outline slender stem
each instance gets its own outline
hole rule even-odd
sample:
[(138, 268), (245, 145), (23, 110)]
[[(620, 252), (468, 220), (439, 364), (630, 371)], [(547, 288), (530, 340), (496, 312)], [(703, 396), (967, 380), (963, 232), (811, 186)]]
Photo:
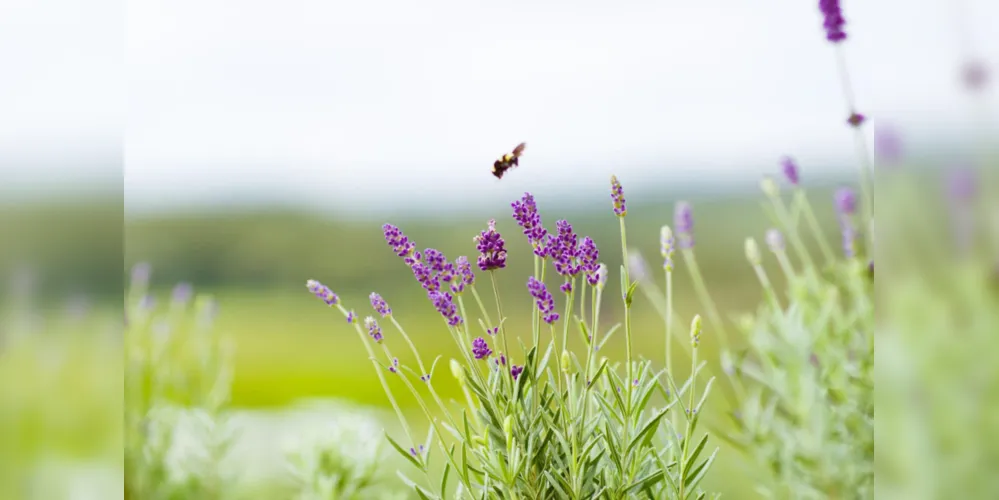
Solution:
[(808, 251), (801, 238), (796, 226), (792, 220), (788, 211), (782, 199), (778, 196), (773, 196), (771, 200), (776, 210), (778, 219), (781, 221), (794, 249), (803, 263), (809, 267), (814, 267), (814, 264)]
[[(873, 179), (873, 169), (871, 165), (866, 137), (858, 125), (854, 130), (854, 137), (855, 147), (859, 161), (859, 165), (861, 177), (861, 190), (864, 201), (863, 208), (865, 223), (873, 219), (874, 212)], [(856, 112), (856, 102), (847, 66), (844, 52), (841, 46), (837, 46), (835, 51), (843, 94), (850, 113)], [(869, 231), (864, 231), (868, 238), (868, 249), (870, 248)]]
[(778, 250), (775, 254), (781, 267), (787, 278), (789, 282), (797, 275), (793, 267), (784, 250)]
[(699, 269), (694, 253), (692, 249), (683, 249), (682, 251), (688, 268), (692, 276), (695, 290), (699, 297), (703, 307), (707, 310), (708, 316), (713, 328), (717, 330), (720, 343), (722, 350), (728, 350), (727, 335), (723, 323), (716, 307), (708, 292), (702, 275)]
[(826, 261), (827, 265), (831, 265), (836, 259), (835, 254), (832, 252), (831, 247), (813, 211), (811, 204), (802, 188), (797, 188), (794, 195), (797, 203), (802, 209), (815, 238), (818, 243)]
[[(672, 333), (673, 314), (672, 291), (672, 272), (669, 268), (664, 270), (666, 287), (665, 297), (666, 301), (666, 313), (665, 317), (666, 329), (666, 345), (665, 349), (666, 361), (667, 377), (673, 377), (672, 352), (672, 346), (673, 342)], [(676, 426), (675, 413), (670, 411), (674, 429)], [(670, 402), (666, 401), (667, 405)]]
[[(421, 375), (429, 376), (430, 374), (426, 369), (414, 344), (402, 326), (398, 322), (395, 317), (390, 315), (390, 320), (408, 344), (417, 360)], [(434, 388), (432, 382), (428, 379), (426, 383), (431, 394), (454, 428), (459, 428), (456, 422), (447, 407)], [(469, 407), (474, 409), (474, 407), (469, 400)]]
[(568, 332), (571, 319), (572, 309), (574, 304), (575, 284), (575, 277), (569, 282), (571, 287), (566, 298), (566, 302), (565, 317), (563, 323), (562, 350), (567, 351)]
[(504, 350), (509, 358), (511, 355), (508, 345), (507, 331), (504, 323), (504, 316), (496, 277), (495, 276), (495, 271), (490, 271), (490, 278), (492, 286), (497, 309), (500, 320), (500, 335), (502, 335)]
[(626, 228), (624, 217), (619, 217), (622, 250), (623, 272), (623, 280), (622, 301), (624, 305), (625, 313), (626, 358), (627, 389), (626, 398), (628, 413), (631, 409), (631, 402), (633, 370), (632, 364), (633, 352), (631, 333), (630, 308), (630, 304), (627, 296), (627, 292), (630, 286), (630, 278), (628, 268), (628, 258)]
[(698, 348), (694, 346), (692, 352), (692, 365), (689, 392), (689, 402), (687, 407), (689, 412), (687, 416), (686, 430), (684, 435), (682, 457), (680, 464), (680, 475), (679, 479), (680, 487), (680, 498), (686, 498), (685, 491), (686, 476), (689, 472), (685, 467), (689, 451), (689, 447), (692, 440), (691, 434), (693, 430), (692, 426), (693, 418), (695, 417), (694, 406), (696, 388), (697, 358)]
[(388, 317), (392, 323), (399, 332), (412, 351), (417, 361), (422, 376), (428, 374), (416, 347), (404, 329), (399, 323), (394, 316), (390, 315)]
[(781, 310), (781, 307), (774, 290), (765, 271), (761, 265), (753, 265), (753, 268), (764, 290), (766, 296), (772, 307), (776, 310)]
[[(354, 321), (353, 325), (363, 346), (364, 346), (375, 369), (376, 374), (392, 406), (395, 411), (406, 434), (410, 442), (415, 442), (411, 430), (405, 417), (395, 399), (389, 387), (382, 371), (383, 368), (377, 363), (376, 356), (359, 324)], [(339, 303), (336, 306), (346, 318), (349, 314)]]
[[(494, 327), (493, 323), (474, 285), (470, 285), (469, 287), (480, 309), (480, 311), (486, 319), (486, 322), (489, 327)], [(500, 325), (495, 325), (496, 328)], [(459, 299), (460, 301), (460, 294)]]

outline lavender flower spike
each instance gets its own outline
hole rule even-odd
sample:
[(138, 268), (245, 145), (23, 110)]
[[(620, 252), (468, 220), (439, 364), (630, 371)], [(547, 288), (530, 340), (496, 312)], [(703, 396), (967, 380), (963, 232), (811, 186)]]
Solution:
[(375, 292), (372, 292), (369, 297), (373, 309), (377, 312), (384, 318), (390, 315), (392, 311), (385, 300), (381, 296)]
[(487, 357), (492, 354), (492, 352), (487, 343), (486, 340), (481, 337), (475, 338), (472, 343), (472, 352), (475, 358), (480, 360)]
[(545, 257), (543, 244), (548, 231), (543, 227), (540, 215), (538, 211), (537, 205), (532, 194), (526, 192), (520, 200), (511, 203), (513, 210), (512, 216), (519, 226), (523, 228), (523, 233), (528, 239), (536, 254), (541, 257)]
[(318, 298), (324, 301), (327, 305), (332, 306), (337, 305), (339, 301), (339, 297), (326, 286), (315, 280), (309, 279), (306, 284), (307, 289), (311, 292)]
[(456, 277), (451, 284), (451, 291), (456, 295), (461, 294), (465, 288), (474, 285), (475, 277), (467, 257), (461, 256), (456, 259), (454, 264)]
[(367, 329), (369, 334), (376, 343), (381, 343), (383, 339), (382, 331), (376, 320), (372, 317), (369, 316), (365, 318), (364, 323)]
[(626, 201), (623, 194), (623, 188), (616, 176), (611, 176), (611, 195), (614, 214), (620, 217), (624, 217), (627, 214)]
[(506, 265), (507, 252), (505, 248), (505, 243), (501, 235), (496, 231), (495, 224), (495, 220), (489, 220), (487, 231), (482, 231), (475, 239), (477, 245), (477, 249), (480, 253), (477, 262), (481, 270), (488, 271), (504, 268)]
[(785, 156), (781, 161), (782, 170), (785, 177), (791, 185), (798, 186), (800, 181), (799, 174), (799, 169), (797, 164), (793, 158)]
[(663, 260), (663, 268), (667, 271), (673, 271), (673, 265), (672, 256), (675, 250), (675, 241), (672, 230), (667, 224), (661, 227), (660, 244), (660, 249)]
[(536, 304), (546, 323), (552, 324), (559, 319), (559, 314), (554, 311), (554, 301), (552, 295), (547, 289), (544, 283), (538, 280), (532, 276), (528, 278), (527, 286), (531, 294), (536, 300)]
[(690, 249), (694, 247), (694, 238), (693, 234), (694, 224), (692, 209), (691, 205), (685, 201), (681, 201), (676, 204), (674, 212), (674, 228), (679, 235), (679, 248), (684, 249)]
[(187, 304), (193, 295), (193, 288), (191, 284), (186, 282), (180, 282), (172, 289), (172, 302), (177, 305), (182, 306)]
[(402, 232), (399, 228), (391, 224), (384, 224), (383, 229), (384, 237), (395, 253), (400, 257), (407, 257), (414, 253), (415, 249), (415, 243), (411, 242)]
[(819, 0), (818, 6), (824, 18), (823, 27), (826, 33), (827, 40), (835, 44), (844, 41), (847, 37), (844, 27), (846, 22), (843, 16), (839, 0)]
[(854, 191), (848, 187), (844, 187), (837, 190), (834, 196), (836, 211), (841, 216), (852, 216), (856, 211), (856, 196)]

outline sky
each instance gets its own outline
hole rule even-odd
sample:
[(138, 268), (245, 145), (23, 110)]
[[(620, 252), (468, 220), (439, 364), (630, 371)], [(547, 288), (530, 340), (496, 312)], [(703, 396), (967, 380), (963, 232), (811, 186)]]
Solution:
[[(642, 186), (692, 181), (742, 182), (774, 168), (779, 157), (790, 153), (807, 168), (848, 169), (855, 163), (834, 49), (824, 39), (816, 0), (620, 0), (509, 0), (497, 3), (465, 0), (280, 0), (147, 0), (137, 1), (5, 0), (0, 6), (0, 59), (8, 70), (0, 81), (0, 167), (7, 190), (76, 189), (95, 180), (116, 183), (122, 176), (126, 211), (158, 210), (207, 204), (289, 202), (324, 208), (388, 207), (509, 200), (525, 190), (568, 193), (605, 189), (610, 173)], [(958, 66), (969, 52), (999, 69), (999, 34), (988, 21), (999, 18), (999, 3), (991, 0), (843, 0), (849, 38), (843, 47), (859, 108), (874, 121), (901, 129), (911, 142), (930, 144), (968, 130), (968, 103), (958, 84)], [(488, 173), (493, 160), (523, 140), (529, 143), (521, 167), (499, 182)]]

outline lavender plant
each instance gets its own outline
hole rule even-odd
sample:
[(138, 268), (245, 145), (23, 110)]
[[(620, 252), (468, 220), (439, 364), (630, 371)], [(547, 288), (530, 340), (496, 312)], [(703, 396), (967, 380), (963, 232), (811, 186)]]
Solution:
[[(544, 226), (534, 197), (528, 193), (512, 204), (513, 214), (533, 252), (534, 272), (524, 280), (531, 299), (531, 335), (529, 344), (508, 328), (498, 286), (508, 259), (506, 243), (492, 220), (475, 239), (478, 271), (487, 274), (495, 308), (487, 307), (476, 286), (478, 277), (465, 256), (451, 261), (433, 247), (422, 251), (397, 227), (386, 223), (383, 233), (392, 251), (404, 261), (442, 318), (442, 327), (457, 345), (462, 358), (449, 360), (450, 373), (456, 378), (465, 401), (459, 409), (444, 402), (437, 390), (439, 356), (427, 364), (382, 296), (371, 294), (372, 307), (394, 331), (386, 332), (373, 315), (360, 324), (330, 288), (312, 279), (306, 287), (327, 305), (338, 309), (355, 329), (404, 431), (403, 442), (386, 435), (389, 444), (423, 476), (417, 481), (400, 472), (405, 483), (421, 498), (443, 498), (452, 492), (460, 498), (707, 498), (701, 486), (718, 452), (707, 451), (708, 435), (700, 430), (701, 413), (714, 379), (710, 378), (699, 388), (704, 364), (696, 359), (703, 329), (700, 317), (694, 318), (685, 342), (694, 357), (690, 375), (679, 381), (669, 368), (656, 371), (651, 360), (633, 353), (631, 311), (637, 284), (622, 264), (619, 285), (625, 323), (602, 329), (600, 312), (609, 269), (599, 261), (599, 249), (590, 237), (579, 238), (568, 221), (558, 220), (552, 233)], [(430, 428), (426, 438), (419, 440), (386, 380), (397, 376), (419, 406)], [(612, 211), (619, 221), (623, 256), (628, 261), (625, 219), (627, 209), (622, 186), (615, 176), (611, 178)], [(618, 329), (623, 332), (627, 356), (623, 364), (597, 357), (597, 351)], [(400, 361), (392, 349), (400, 346), (411, 351), (415, 366)], [(480, 316), (472, 321), (465, 303), (470, 294)], [(570, 348), (569, 334), (580, 336), (583, 351)], [(558, 293), (548, 287), (545, 277), (558, 279)], [(431, 466), (439, 461), (444, 465), (439, 476)], [(562, 309), (556, 307), (556, 295), (562, 300)]]
[(132, 271), (131, 287), (126, 297), (125, 361), (125, 444), (123, 453), (125, 464), (125, 498), (159, 499), (176, 498), (226, 498), (228, 478), (220, 474), (219, 465), (225, 457), (233, 436), (221, 411), (228, 399), (231, 376), (231, 348), (211, 327), (216, 307), (211, 297), (194, 295), (190, 285), (180, 284), (175, 287), (167, 308), (157, 308), (154, 298), (148, 292), (150, 269), (147, 264), (137, 264)]

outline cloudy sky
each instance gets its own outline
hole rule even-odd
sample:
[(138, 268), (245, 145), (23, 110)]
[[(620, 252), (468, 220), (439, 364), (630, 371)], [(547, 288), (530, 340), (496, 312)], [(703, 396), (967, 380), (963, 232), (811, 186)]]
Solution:
[[(244, 200), (299, 201), (330, 207), (449, 198), (458, 200), (505, 199), (524, 190), (602, 186), (612, 171), (627, 179), (668, 183), (694, 177), (724, 179), (754, 176), (788, 152), (811, 165), (849, 165), (852, 146), (832, 48), (824, 40), (815, 0), (620, 0), (506, 0), (501, 2), (374, 0), (145, 0), (122, 3), (61, 0), (5, 0), (0, 6), (0, 59), (7, 69), (0, 81), (0, 167), (8, 184), (57, 184), (85, 177), (120, 175), (123, 160), (126, 203), (131, 210)], [(999, 34), (989, 20), (999, 19), (999, 3), (991, 0), (843, 0), (850, 40), (844, 47), (861, 109), (880, 122), (895, 124), (913, 138), (927, 138), (967, 125), (967, 103), (957, 84), (957, 66), (968, 49), (999, 67)], [(522, 167), (499, 183), (487, 173), (493, 159), (522, 140), (529, 143)]]

